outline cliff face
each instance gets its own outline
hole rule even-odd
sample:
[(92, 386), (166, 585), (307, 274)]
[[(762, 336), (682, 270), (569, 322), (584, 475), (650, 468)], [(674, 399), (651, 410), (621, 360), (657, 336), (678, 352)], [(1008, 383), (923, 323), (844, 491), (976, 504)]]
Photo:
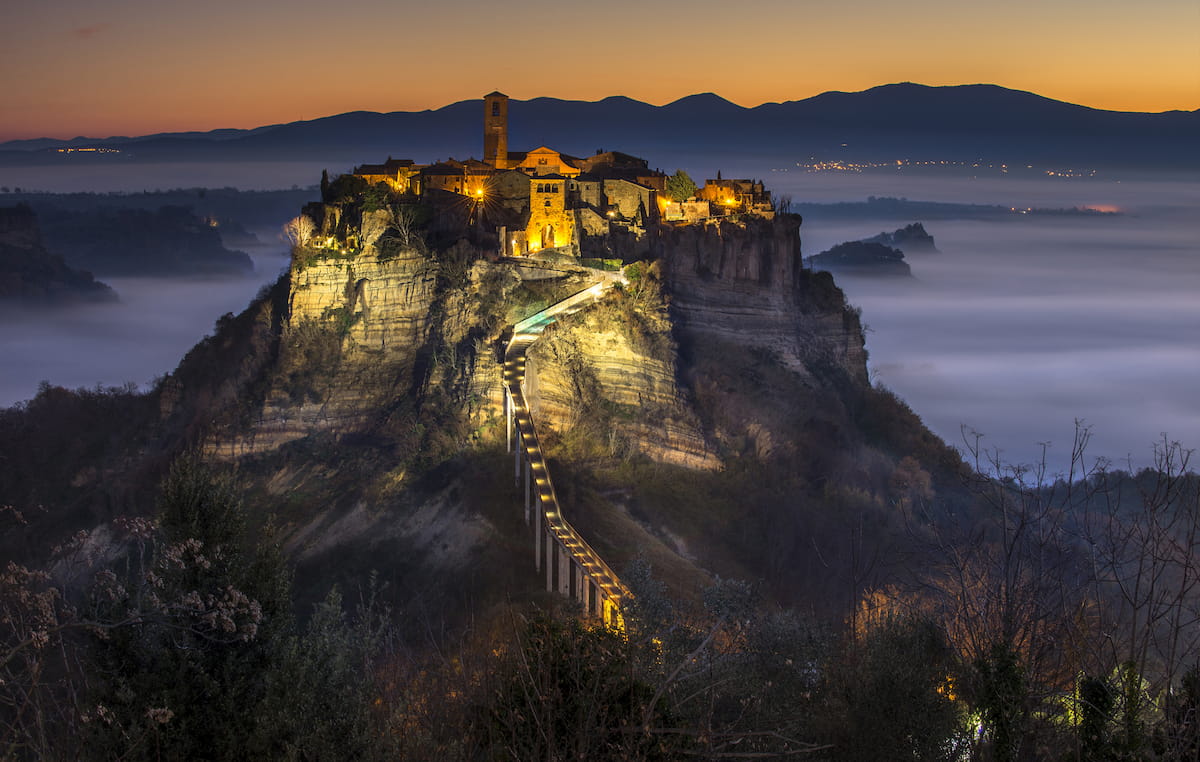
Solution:
[[(609, 455), (641, 453), (656, 461), (700, 469), (719, 468), (721, 442), (749, 436), (764, 453), (772, 450), (773, 422), (754, 423), (755, 412), (728, 418), (718, 373), (683, 366), (676, 345), (714, 347), (769, 356), (813, 390), (867, 386), (861, 325), (830, 277), (801, 267), (797, 217), (775, 219), (667, 229), (659, 236), (660, 261), (630, 266), (631, 284), (596, 305), (551, 327), (529, 353), (529, 399), (539, 425), (564, 440), (590, 439)], [(323, 213), (318, 239), (363, 244), (358, 251), (325, 245), (298, 248), (293, 265), (276, 366), (254, 423), (244, 430), (217, 437), (213, 450), (227, 457), (273, 451), (285, 443), (314, 435), (387, 434), (423, 448), (403, 431), (421, 426), (432, 405), (439, 421), (455, 417), (471, 436), (494, 436), (502, 414), (502, 394), (495, 354), (498, 334), (515, 313), (514, 295), (522, 283), (516, 267), (487, 261), (482, 252), (462, 241), (439, 253), (419, 245), (395, 246), (361, 230), (379, 226), (332, 209)]]
[(414, 406), (449, 390), (471, 402), (467, 416), (480, 421), (498, 418), (502, 402), (498, 368), (490, 343), (497, 324), (495, 310), (504, 303), (504, 294), (520, 282), (510, 268), (472, 259), (479, 254), (464, 244), (440, 258), (416, 246), (391, 251), (387, 256), (371, 247), (350, 256), (324, 251), (299, 249), (291, 271), (286, 317), (283, 323), (278, 362), (259, 417), (250, 431), (219, 446), (226, 456), (271, 451), (286, 442), (321, 433), (340, 436), (399, 424), (398, 419), (416, 414)]
[(528, 353), (526, 396), (536, 421), (563, 438), (576, 429), (594, 428), (591, 434), (610, 455), (643, 454), (656, 461), (698, 469), (718, 469), (721, 463), (709, 447), (689, 399), (678, 384), (678, 356), (671, 338), (665, 307), (656, 291), (639, 295), (633, 290), (616, 294), (603, 303), (551, 326)]
[(775, 353), (788, 368), (808, 378), (837, 368), (854, 384), (868, 384), (863, 335), (857, 313), (848, 307), (831, 277), (805, 269), (801, 260), (798, 215), (781, 215), (774, 220), (750, 219), (741, 224), (728, 222), (674, 227), (663, 231), (659, 242), (667, 268), (666, 280), (678, 334), (682, 343), (716, 340)]

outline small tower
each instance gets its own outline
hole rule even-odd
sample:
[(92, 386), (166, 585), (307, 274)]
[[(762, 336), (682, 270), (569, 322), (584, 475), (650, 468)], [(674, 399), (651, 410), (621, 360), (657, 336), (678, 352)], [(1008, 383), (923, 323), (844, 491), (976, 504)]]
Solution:
[(497, 169), (508, 169), (507, 125), (508, 97), (497, 91), (484, 96), (485, 113), (484, 118), (484, 129), (483, 160)]

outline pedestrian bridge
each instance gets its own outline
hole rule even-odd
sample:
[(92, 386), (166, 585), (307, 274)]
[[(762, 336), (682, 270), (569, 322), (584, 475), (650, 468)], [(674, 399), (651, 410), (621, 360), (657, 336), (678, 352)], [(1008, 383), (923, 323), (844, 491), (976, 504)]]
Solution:
[(599, 617), (608, 626), (624, 630), (621, 605), (630, 595), (615, 573), (563, 516), (524, 395), (526, 352), (547, 326), (563, 315), (575, 312), (594, 302), (615, 283), (623, 281), (619, 274), (607, 275), (591, 286), (515, 324), (503, 361), (506, 427), (509, 452), (514, 453), (514, 469), (517, 486), (524, 485), (524, 515), (533, 535), (535, 564), (539, 572), (544, 570), (547, 590), (569, 596), (580, 603), (586, 615)]

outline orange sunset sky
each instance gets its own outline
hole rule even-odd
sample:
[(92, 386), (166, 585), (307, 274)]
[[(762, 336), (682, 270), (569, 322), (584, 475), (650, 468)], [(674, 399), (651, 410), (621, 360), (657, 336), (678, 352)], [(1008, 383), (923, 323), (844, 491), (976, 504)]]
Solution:
[(246, 128), (358, 110), (389, 111), (436, 108), (499, 88), (518, 100), (541, 96), (589, 100), (620, 94), (660, 105), (696, 92), (712, 91), (741, 105), (806, 98), (828, 90), (854, 91), (901, 80), (933, 85), (992, 83), (1099, 108), (1144, 111), (1200, 108), (1200, 0), (1147, 0), (1141, 3), (1067, 0), (916, 0), (907, 4), (877, 0), (674, 0), (585, 3), (569, 0), (492, 1), (324, 0), (207, 0), (203, 3), (154, 0), (7, 0), (0, 32), (0, 70), (4, 75), (0, 139), (124, 135), (231, 127)]

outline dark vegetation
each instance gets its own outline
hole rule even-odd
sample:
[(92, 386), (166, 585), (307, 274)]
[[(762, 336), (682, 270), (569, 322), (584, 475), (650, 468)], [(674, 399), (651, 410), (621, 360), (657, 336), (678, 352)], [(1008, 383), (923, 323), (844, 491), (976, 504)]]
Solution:
[[(3, 197), (7, 201), (28, 203), (35, 211), (46, 209), (65, 216), (88, 214), (101, 210), (113, 212), (124, 209), (154, 212), (165, 206), (186, 208), (199, 219), (215, 224), (223, 242), (228, 247), (248, 246), (256, 243), (273, 242), (275, 232), (304, 204), (318, 196), (316, 188), (258, 191), (227, 188), (185, 188), (134, 193), (56, 193), (14, 192)], [(260, 240), (254, 232), (255, 228), (271, 231), (271, 240)]]
[[(1143, 571), (1144, 596), (1101, 595), (1081, 618), (1070, 593), (1117, 582), (1110, 575), (1079, 579), (1042, 565), (1070, 566), (1070, 536), (1050, 555), (1034, 519), (1073, 503), (1062, 489), (1086, 490), (1083, 518), (1121, 521), (1144, 530), (1136, 542), (1167, 540), (1192, 528), (1151, 518), (1155, 509), (1194, 507), (1197, 477), (1177, 474), (1182, 461), (1162, 462), (1165, 472), (1095, 474), (1075, 484), (1034, 488), (991, 480), (980, 500), (1004, 499), (1009, 515), (981, 512), (971, 526), (986, 538), (922, 572), (923, 585), (872, 590), (843, 623), (776, 607), (753, 585), (719, 578), (687, 601), (675, 598), (644, 559), (628, 564), (622, 576), (634, 591), (623, 634), (530, 604), (496, 608), (430, 649), (412, 635), (431, 626), (430, 611), (416, 605), (399, 618), (379, 594), (388, 581), (366, 573), (350, 588), (333, 587), (298, 618), (292, 615), (293, 585), (269, 523), (249, 531), (248, 515), (229, 476), (184, 458), (171, 467), (158, 493), (153, 519), (119, 519), (116, 536), (80, 534), (58, 549), (54, 578), (12, 562), (0, 576), (3, 741), (9, 758), (270, 758), (647, 760), (688, 758), (939, 759), (1185, 760), (1195, 758), (1198, 670), (1182, 659), (1168, 695), (1156, 655), (1173, 637), (1177, 655), (1195, 659), (1194, 639), (1178, 627), (1179, 583), (1195, 561), (1164, 552)], [(1150, 645), (1109, 640), (1134, 655), (1113, 665), (1102, 652), (1105, 619), (1123, 611), (1136, 639), (1145, 623), (1168, 637)], [(1097, 487), (1112, 501), (1119, 495), (1174, 497), (1170, 504), (1103, 505)], [(930, 541), (949, 542), (950, 522), (927, 525)], [(1101, 550), (1092, 560), (1110, 570), (1113, 558)], [(941, 567), (955, 567), (960, 576), (940, 576)]]
[(899, 249), (880, 243), (864, 241), (855, 241), (838, 244), (828, 250), (807, 258), (806, 263), (813, 268), (869, 276), (892, 277), (911, 277), (911, 269), (904, 259), (904, 253)]
[(83, 302), (116, 301), (116, 294), (107, 285), (95, 280), (91, 273), (68, 267), (61, 257), (49, 251), (44, 247), (36, 215), (27, 205), (19, 204), (13, 208), (0, 207), (0, 302), (16, 303), (25, 306), (51, 306)]
[(695, 182), (686, 171), (679, 169), (672, 175), (667, 178), (667, 195), (673, 200), (677, 202), (683, 202), (695, 196), (698, 190), (698, 187)]
[(44, 207), (40, 210), (47, 246), (61, 253), (69, 264), (90, 270), (102, 276), (237, 275), (252, 271), (253, 263), (245, 253), (226, 249), (216, 228), (183, 207), (164, 206), (155, 211), (136, 209), (100, 209), (77, 213), (63, 211), (53, 207)]

